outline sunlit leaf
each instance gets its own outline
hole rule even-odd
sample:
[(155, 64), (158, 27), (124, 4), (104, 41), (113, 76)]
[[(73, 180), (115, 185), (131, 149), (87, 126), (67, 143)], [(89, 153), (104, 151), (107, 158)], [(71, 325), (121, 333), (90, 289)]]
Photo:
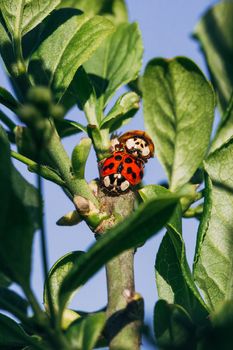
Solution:
[(10, 151), (7, 137), (2, 128), (0, 128), (0, 146), (1, 150), (0, 157), (0, 191), (1, 195), (0, 208), (0, 270), (14, 281), (24, 285), (29, 283), (31, 260), (31, 250), (33, 235), (36, 228), (38, 228), (38, 195), (36, 189), (23, 178), (16, 170), (11, 163), (10, 158)]
[[(58, 310), (58, 297), (59, 289), (63, 281), (73, 267), (79, 263), (79, 261), (80, 257), (85, 253), (80, 251), (79, 251), (76, 251), (69, 253), (60, 258), (52, 267), (49, 272), (48, 278), (46, 282), (50, 284), (51, 293), (53, 304), (56, 310)], [(47, 290), (45, 287), (44, 292), (44, 303), (46, 308), (48, 309), (48, 301)], [(67, 304), (70, 299), (72, 296), (72, 292), (68, 295), (67, 293), (67, 298), (65, 302)]]
[(201, 163), (205, 155), (209, 143), (211, 132), (214, 113), (214, 94), (210, 85), (200, 70), (192, 61), (184, 57), (179, 57), (169, 60), (159, 58), (151, 60), (146, 68), (143, 79), (142, 87), (143, 93), (145, 123), (146, 127), (154, 141), (157, 151), (157, 155), (165, 169), (169, 180), (170, 186), (172, 190), (179, 188), (183, 185), (190, 179)]
[(104, 327), (106, 318), (105, 313), (101, 312), (103, 313), (98, 313), (81, 318), (71, 324), (66, 333), (67, 338), (69, 339), (71, 344), (75, 349), (79, 349), (92, 350), (95, 346), (99, 338)]
[(60, 0), (36, 0), (38, 1), (30, 0), (12, 0), (10, 1), (6, 0), (2, 0), (0, 4), (0, 8), (9, 31), (14, 38), (19, 39), (21, 34), (23, 35), (28, 32), (40, 23), (49, 13), (55, 9), (58, 4), (59, 4)]
[(141, 67), (143, 50), (141, 34), (137, 24), (133, 23), (131, 24), (122, 24), (118, 26), (116, 30), (99, 48), (89, 61), (85, 63), (84, 67), (91, 79), (96, 91), (96, 94), (99, 100), (99, 107), (101, 111), (107, 104), (116, 91), (120, 87), (137, 78)]
[(233, 169), (231, 164), (233, 155), (233, 141), (231, 140), (226, 144), (209, 156), (205, 162), (204, 167), (207, 173), (206, 177), (205, 198), (203, 214), (198, 233), (197, 245), (194, 266), (194, 276), (197, 283), (201, 289), (207, 303), (211, 309), (215, 309), (218, 305), (224, 301), (233, 298), (233, 285), (232, 281), (233, 269), (232, 261), (233, 241), (232, 237), (233, 225), (232, 216), (233, 218)]
[(161, 229), (165, 225), (172, 214), (178, 199), (177, 195), (171, 194), (170, 197), (160, 197), (142, 205), (127, 219), (108, 232), (87, 251), (87, 253), (80, 257), (79, 264), (73, 268), (63, 282), (61, 287), (59, 296), (61, 311), (64, 307), (68, 295), (82, 285), (102, 267), (107, 262), (114, 257), (122, 252), (145, 242), (150, 237)]
[[(97, 16), (90, 19), (78, 11), (66, 9), (61, 9), (54, 13), (46, 24), (46, 31), (51, 30), (50, 26), (55, 29), (41, 44), (34, 53), (29, 65), (29, 70), (35, 82), (40, 84), (50, 85), (57, 99), (60, 99), (70, 84), (78, 68), (86, 61), (87, 61), (108, 35), (113, 32), (114, 27), (110, 21), (102, 17)], [(68, 20), (61, 22), (63, 16)], [(58, 22), (61, 25), (57, 26)]]
[(233, 87), (233, 44), (232, 40), (233, 32), (233, 25), (232, 21), (233, 9), (233, 3), (230, 1), (222, 1), (217, 4), (208, 10), (197, 25), (194, 32), (195, 37), (199, 40), (202, 49), (205, 55), (211, 75), (213, 83), (217, 91), (220, 105), (222, 111), (225, 111), (231, 95)]
[[(175, 211), (167, 224), (167, 232), (164, 237), (159, 248), (156, 258), (155, 267), (156, 277), (156, 281), (159, 297), (165, 300), (171, 304), (177, 304), (183, 307), (190, 315), (193, 322), (197, 323), (205, 320), (208, 314), (207, 308), (203, 301), (195, 284), (189, 267), (187, 262), (185, 244), (182, 237), (182, 227), (181, 223), (182, 213), (180, 205), (178, 205)], [(155, 198), (163, 194), (169, 196), (170, 191), (160, 186), (153, 185), (149, 185), (140, 190), (139, 192), (144, 201), (148, 201), (151, 198)]]

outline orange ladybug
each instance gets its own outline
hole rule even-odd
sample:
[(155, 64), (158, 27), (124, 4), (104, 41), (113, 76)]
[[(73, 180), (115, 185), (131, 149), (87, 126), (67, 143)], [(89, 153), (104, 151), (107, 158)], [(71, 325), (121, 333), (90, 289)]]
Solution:
[(150, 158), (154, 156), (154, 145), (152, 140), (148, 134), (144, 131), (138, 130), (134, 130), (127, 132), (122, 135), (119, 138), (118, 136), (119, 144), (123, 146), (126, 152), (134, 156), (134, 157), (138, 157), (142, 159), (145, 162)]

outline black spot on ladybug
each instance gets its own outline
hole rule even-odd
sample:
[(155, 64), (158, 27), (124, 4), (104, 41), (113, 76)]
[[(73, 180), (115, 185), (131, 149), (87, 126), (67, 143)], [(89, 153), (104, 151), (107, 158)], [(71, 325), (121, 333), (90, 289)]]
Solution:
[(114, 165), (114, 163), (110, 163), (108, 167), (109, 169), (113, 169)]
[(135, 178), (137, 177), (135, 172), (132, 172), (132, 175), (133, 179), (137, 179)]
[(143, 171), (141, 170), (139, 174), (139, 175), (142, 180), (143, 176)]
[(108, 168), (108, 166), (104, 166), (103, 169), (103, 171), (106, 171)]
[(126, 164), (127, 163), (132, 163), (132, 159), (128, 157), (125, 159)]
[(116, 157), (115, 155), (115, 160), (119, 160), (118, 161), (122, 159), (122, 156), (121, 155), (117, 155)]
[(134, 144), (139, 145), (140, 141), (139, 143), (138, 141)]
[(123, 165), (121, 162), (120, 165), (118, 167), (117, 172), (120, 173), (121, 173), (123, 169)]
[(128, 166), (127, 171), (128, 174), (132, 173), (132, 169), (133, 168), (129, 167)]

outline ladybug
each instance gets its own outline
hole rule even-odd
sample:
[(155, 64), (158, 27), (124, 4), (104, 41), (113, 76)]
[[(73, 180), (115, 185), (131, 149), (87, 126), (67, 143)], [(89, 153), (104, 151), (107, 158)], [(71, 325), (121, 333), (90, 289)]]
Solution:
[(118, 138), (119, 142), (120, 145), (124, 147), (125, 151), (126, 152), (131, 154), (135, 157), (139, 157), (140, 158), (145, 162), (150, 158), (154, 156), (154, 145), (152, 140), (148, 134), (144, 131), (137, 130), (133, 130), (125, 133)]
[(115, 151), (111, 156), (100, 162), (99, 166), (101, 182), (105, 189), (110, 192), (114, 193), (121, 193), (126, 191), (129, 189), (130, 185), (134, 186), (141, 182), (144, 174), (144, 162), (127, 153), (123, 151)]

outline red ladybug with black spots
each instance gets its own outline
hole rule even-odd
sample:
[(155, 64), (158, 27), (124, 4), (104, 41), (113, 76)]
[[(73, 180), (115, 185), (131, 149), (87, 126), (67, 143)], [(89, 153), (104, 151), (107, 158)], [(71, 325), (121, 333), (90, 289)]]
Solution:
[(100, 163), (100, 174), (101, 182), (105, 189), (115, 194), (124, 192), (128, 190), (130, 186), (134, 186), (141, 182), (144, 172), (144, 163), (141, 159), (133, 157), (133, 156), (125, 152), (121, 151), (117, 151), (113, 153), (114, 154)]

